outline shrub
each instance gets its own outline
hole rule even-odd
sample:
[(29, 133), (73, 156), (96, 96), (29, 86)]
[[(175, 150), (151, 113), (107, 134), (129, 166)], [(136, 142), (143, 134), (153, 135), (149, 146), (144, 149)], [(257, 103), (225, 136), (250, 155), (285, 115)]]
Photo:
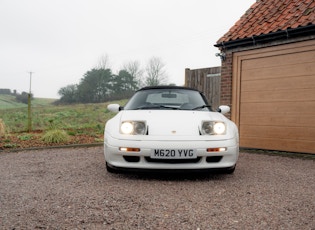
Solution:
[[(22, 94), (17, 94), (16, 96), (16, 100), (19, 102), (21, 102), (25, 104), (28, 104), (28, 100), (29, 94), (25, 92), (22, 92)], [(33, 95), (31, 93), (30, 97), (31, 95), (31, 100), (33, 99)]]
[(26, 135), (21, 135), (17, 136), (20, 140), (24, 141), (31, 140), (33, 136), (34, 135), (28, 134), (24, 134)]
[(20, 146), (14, 143), (13, 144), (9, 143), (6, 143), (5, 145), (4, 143), (4, 148), (16, 148)]
[(48, 131), (43, 135), (42, 140), (48, 143), (58, 143), (67, 142), (69, 139), (69, 135), (65, 132), (67, 131), (57, 129), (53, 129)]

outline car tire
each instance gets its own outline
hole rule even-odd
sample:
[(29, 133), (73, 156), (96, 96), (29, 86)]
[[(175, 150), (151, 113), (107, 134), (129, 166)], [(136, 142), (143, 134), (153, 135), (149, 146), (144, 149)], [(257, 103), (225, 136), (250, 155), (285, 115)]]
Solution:
[(116, 172), (118, 171), (113, 168), (106, 162), (106, 168), (107, 172), (112, 173), (118, 173)]
[(234, 167), (227, 168), (224, 172), (226, 174), (233, 174), (236, 168), (236, 165), (232, 166)]

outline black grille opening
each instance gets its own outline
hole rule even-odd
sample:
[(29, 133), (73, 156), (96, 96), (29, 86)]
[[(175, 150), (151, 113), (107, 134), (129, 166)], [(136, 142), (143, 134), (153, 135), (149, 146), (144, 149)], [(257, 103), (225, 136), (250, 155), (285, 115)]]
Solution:
[(147, 162), (158, 163), (165, 163), (174, 164), (191, 163), (198, 163), (200, 161), (201, 157), (199, 157), (192, 159), (156, 159), (149, 157), (145, 157), (145, 159)]
[(139, 162), (140, 161), (140, 157), (138, 156), (124, 156), (122, 157), (126, 160), (124, 161), (130, 162), (134, 162), (132, 163), (136, 162)]
[(220, 161), (222, 161), (220, 160), (224, 157), (220, 156), (208, 156), (210, 157), (206, 157), (206, 162), (211, 163), (216, 163)]

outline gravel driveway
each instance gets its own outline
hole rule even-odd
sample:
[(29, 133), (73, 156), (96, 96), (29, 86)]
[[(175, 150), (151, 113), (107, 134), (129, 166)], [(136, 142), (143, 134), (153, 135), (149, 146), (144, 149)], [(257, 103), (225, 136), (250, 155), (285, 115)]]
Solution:
[(315, 161), (277, 156), (248, 153), (241, 153), (237, 168), (233, 175), (213, 175), (171, 176), (110, 174), (106, 172), (102, 147), (54, 149), (0, 153), (0, 229), (196, 229), (315, 229)]

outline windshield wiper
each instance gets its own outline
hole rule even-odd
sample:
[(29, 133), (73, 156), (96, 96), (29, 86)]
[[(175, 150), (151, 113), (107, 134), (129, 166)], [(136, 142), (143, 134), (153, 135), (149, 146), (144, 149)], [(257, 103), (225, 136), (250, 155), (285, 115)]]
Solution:
[(150, 105), (148, 106), (141, 106), (137, 108), (135, 108), (135, 110), (148, 109), (154, 109), (165, 108), (169, 109), (178, 110), (179, 108), (167, 106), (161, 105)]
[(157, 107), (155, 106), (141, 106), (136, 108), (133, 110), (137, 110), (148, 109), (152, 109)]
[(179, 108), (167, 106), (161, 105), (157, 106), (160, 108), (164, 108), (176, 110), (179, 110)]
[(211, 111), (212, 109), (211, 105), (201, 105), (203, 106), (199, 106), (192, 109), (192, 110), (196, 110), (206, 108), (210, 108)]

